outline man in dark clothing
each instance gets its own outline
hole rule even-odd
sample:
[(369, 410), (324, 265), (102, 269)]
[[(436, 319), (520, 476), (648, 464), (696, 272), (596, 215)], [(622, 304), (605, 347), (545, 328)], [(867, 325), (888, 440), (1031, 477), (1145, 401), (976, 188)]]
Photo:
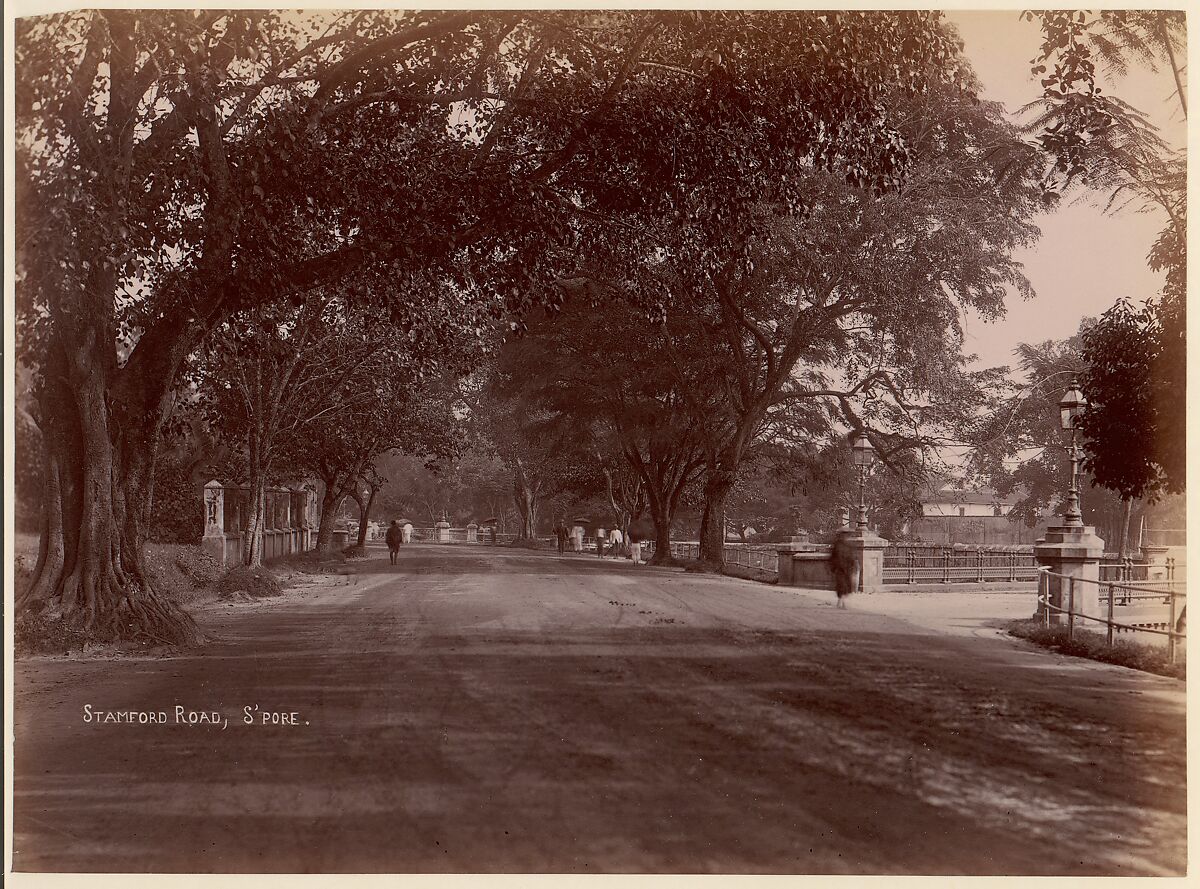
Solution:
[(830, 569), (833, 576), (837, 598), (837, 604), (840, 609), (845, 607), (844, 599), (854, 590), (857, 571), (857, 567), (854, 549), (849, 542), (850, 532), (844, 530), (839, 532), (833, 544), (830, 559)]
[(397, 564), (399, 548), (403, 541), (403, 530), (397, 520), (393, 520), (388, 529), (386, 535), (386, 542), (389, 549), (390, 561), (392, 565)]

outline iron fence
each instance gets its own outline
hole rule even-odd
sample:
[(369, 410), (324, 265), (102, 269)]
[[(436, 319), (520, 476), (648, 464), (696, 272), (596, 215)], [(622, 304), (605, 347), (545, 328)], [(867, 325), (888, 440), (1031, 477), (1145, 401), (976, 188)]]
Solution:
[[(777, 549), (737, 544), (727, 544), (723, 549), (725, 563), (777, 575), (779, 554)], [(698, 542), (684, 541), (672, 541), (670, 549), (673, 557), (685, 560), (698, 560), (700, 547)], [(656, 549), (655, 541), (645, 539), (642, 543), (642, 553), (644, 558), (648, 558), (654, 554)]]
[[(1174, 565), (1171, 564), (1168, 578), (1138, 582), (1122, 582), (1093, 580), (1055, 573), (1045, 567), (1039, 568), (1038, 608), (1048, 628), (1052, 612), (1066, 615), (1068, 638), (1073, 638), (1075, 619), (1079, 618), (1105, 624), (1107, 644), (1112, 645), (1116, 633), (1144, 632), (1167, 637), (1168, 659), (1174, 663), (1178, 640), (1186, 640), (1186, 634), (1182, 629), (1186, 608), (1179, 610), (1177, 600), (1186, 597), (1185, 581), (1173, 579)], [(1106, 605), (1106, 617), (1101, 617), (1075, 611), (1077, 585), (1094, 584), (1098, 586), (1098, 601)], [(1066, 609), (1050, 603), (1049, 586), (1051, 576), (1057, 578), (1065, 589)], [(1135, 614), (1131, 609), (1148, 603), (1166, 606), (1167, 615)], [(1130, 608), (1127, 614), (1117, 614), (1117, 608)]]
[(1037, 568), (1032, 549), (955, 548), (951, 547), (902, 545), (888, 547), (884, 554), (883, 583), (1030, 582), (1037, 580)]

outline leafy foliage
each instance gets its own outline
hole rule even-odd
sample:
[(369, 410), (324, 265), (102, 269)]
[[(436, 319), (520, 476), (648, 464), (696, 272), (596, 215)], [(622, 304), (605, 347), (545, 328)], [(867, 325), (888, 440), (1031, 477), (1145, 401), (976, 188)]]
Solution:
[(1110, 10), (1097, 13), (1038, 12), (1045, 39), (1034, 72), (1046, 74), (1040, 114), (1031, 125), (1052, 161), (1051, 179), (1068, 188), (1076, 176), (1085, 184), (1109, 194), (1107, 209), (1162, 213), (1166, 221), (1148, 256), (1149, 267), (1166, 275), (1162, 292), (1139, 310), (1127, 299), (1118, 300), (1083, 341), (1086, 363), (1085, 392), (1091, 403), (1082, 424), (1088, 438), (1086, 463), (1100, 483), (1129, 498), (1183, 490), (1185, 469), (1186, 387), (1186, 156), (1165, 143), (1138, 109), (1104, 93), (1097, 84), (1099, 70), (1123, 75), (1133, 63), (1155, 70), (1166, 66), (1174, 76), (1175, 98), (1185, 119), (1187, 114), (1185, 74), (1186, 18), (1181, 10)]
[(1089, 404), (1079, 421), (1086, 451), (1083, 464), (1097, 483), (1118, 492), (1123, 498), (1156, 498), (1163, 490), (1178, 494), (1184, 490), (1185, 466), (1182, 443), (1162, 434), (1165, 415), (1186, 412), (1186, 399), (1158, 371), (1164, 331), (1155, 312), (1148, 306), (1135, 307), (1127, 300), (1120, 300), (1082, 335), (1082, 356), (1086, 364), (1080, 381)]

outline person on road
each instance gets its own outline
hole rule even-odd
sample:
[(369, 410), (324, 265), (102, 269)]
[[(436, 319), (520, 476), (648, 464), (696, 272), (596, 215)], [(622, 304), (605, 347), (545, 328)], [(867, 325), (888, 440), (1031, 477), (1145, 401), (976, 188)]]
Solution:
[(558, 551), (559, 555), (564, 555), (566, 550), (567, 540), (567, 530), (564, 524), (560, 522), (555, 529)]
[(854, 589), (857, 572), (857, 567), (854, 551), (849, 541), (850, 531), (842, 530), (838, 534), (833, 543), (830, 558), (830, 568), (834, 581), (838, 608), (845, 608), (845, 599)]
[(614, 528), (610, 535), (610, 551), (614, 556), (618, 558), (622, 555), (623, 535), (619, 528)]
[(597, 529), (596, 536), (597, 555), (601, 558), (603, 558), (605, 553), (605, 542), (607, 534), (607, 530), (601, 527)]
[(404, 537), (404, 532), (397, 520), (393, 520), (388, 528), (386, 535), (386, 542), (389, 549), (390, 563), (393, 565), (397, 564), (399, 548), (403, 541)]
[(635, 564), (641, 564), (641, 537), (635, 535), (631, 532), (629, 540), (630, 557)]

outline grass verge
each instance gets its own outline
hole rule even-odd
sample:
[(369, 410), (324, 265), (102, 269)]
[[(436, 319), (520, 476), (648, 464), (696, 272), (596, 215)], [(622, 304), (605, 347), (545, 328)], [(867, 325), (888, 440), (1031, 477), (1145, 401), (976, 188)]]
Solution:
[(1186, 677), (1186, 654), (1183, 644), (1177, 645), (1176, 663), (1169, 662), (1166, 648), (1119, 638), (1110, 647), (1104, 635), (1092, 631), (1076, 628), (1073, 638), (1068, 638), (1066, 627), (1054, 625), (1047, 627), (1037, 620), (1021, 620), (1008, 623), (1007, 632), (1011, 635), (1063, 654), (1113, 664), (1182, 680)]

